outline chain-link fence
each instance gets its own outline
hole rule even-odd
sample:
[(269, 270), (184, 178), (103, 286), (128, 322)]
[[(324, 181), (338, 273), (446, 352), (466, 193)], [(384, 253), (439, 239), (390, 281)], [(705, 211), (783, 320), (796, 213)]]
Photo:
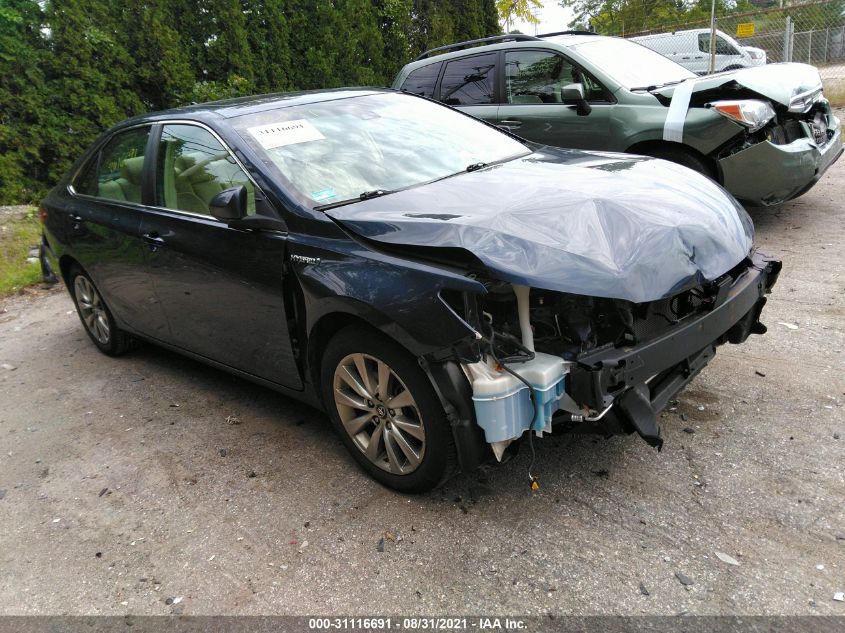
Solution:
[(785, 0), (741, 0), (731, 9), (720, 3), (715, 22), (716, 36), (711, 45), (709, 16), (698, 15), (698, 19), (682, 21), (657, 19), (643, 10), (646, 4), (643, 0), (624, 0), (615, 19), (598, 21), (592, 25), (601, 33), (632, 38), (700, 74), (787, 61), (811, 64), (818, 68), (823, 81), (827, 98), (836, 105), (845, 105), (845, 0), (796, 2)]

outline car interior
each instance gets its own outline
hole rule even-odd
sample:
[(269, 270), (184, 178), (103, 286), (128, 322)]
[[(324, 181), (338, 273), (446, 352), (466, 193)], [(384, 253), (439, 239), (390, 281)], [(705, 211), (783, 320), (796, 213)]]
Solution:
[(241, 185), (247, 188), (247, 215), (255, 215), (255, 192), (252, 183), (228, 152), (220, 147), (202, 146), (194, 142), (163, 135), (160, 151), (158, 188), (159, 192), (159, 199), (164, 207), (210, 216), (210, 203), (214, 196), (224, 190)]

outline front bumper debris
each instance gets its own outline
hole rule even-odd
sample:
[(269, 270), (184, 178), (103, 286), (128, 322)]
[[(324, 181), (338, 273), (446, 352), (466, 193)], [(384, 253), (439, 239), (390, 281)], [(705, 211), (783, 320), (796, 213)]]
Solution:
[[(767, 328), (758, 320), (768, 294), (775, 283), (781, 268), (781, 262), (757, 252), (752, 255), (747, 270), (734, 280), (729, 278), (723, 282), (709, 311), (683, 322), (657, 338), (633, 347), (609, 348), (588, 352), (580, 356), (571, 371), (569, 394), (574, 401), (599, 411), (614, 403), (610, 414), (600, 427), (572, 429), (599, 432), (636, 431), (650, 444), (659, 448), (661, 444), (657, 415), (682, 388), (714, 357), (717, 346), (724, 343), (742, 343), (751, 333), (762, 334)], [(558, 421), (565, 422), (574, 418), (561, 410)]]
[(723, 186), (740, 200), (755, 204), (777, 204), (794, 198), (808, 191), (843, 153), (841, 130), (837, 122), (836, 131), (824, 146), (819, 146), (809, 138), (801, 138), (784, 145), (777, 145), (766, 140), (719, 160)]

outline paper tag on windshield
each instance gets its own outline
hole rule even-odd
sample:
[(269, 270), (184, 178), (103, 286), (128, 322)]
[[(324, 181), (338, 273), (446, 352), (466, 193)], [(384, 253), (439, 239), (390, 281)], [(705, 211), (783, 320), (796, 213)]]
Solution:
[(288, 145), (326, 139), (309, 121), (303, 119), (284, 122), (248, 128), (248, 131), (255, 137), (264, 149), (271, 149)]

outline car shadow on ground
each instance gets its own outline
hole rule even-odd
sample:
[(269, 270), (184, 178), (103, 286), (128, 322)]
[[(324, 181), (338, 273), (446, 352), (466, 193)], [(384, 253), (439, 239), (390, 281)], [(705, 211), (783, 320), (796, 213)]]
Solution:
[[(270, 422), (282, 435), (269, 434), (262, 439), (277, 444), (279, 452), (292, 450), (280, 441), (284, 434), (296, 431), (298, 442), (309, 445), (307, 453), (320, 455), (323, 460), (340, 460), (344, 464), (334, 464), (349, 473), (347, 477), (369, 483), (373, 492), (381, 490), (387, 496), (402, 495), (380, 486), (361, 470), (345, 449), (325, 413), (290, 397), (146, 341), (121, 361), (134, 364), (134, 368), (125, 367), (139, 378), (154, 375), (156, 383), (168, 385), (168, 392), (181, 394), (179, 406), (183, 414), (190, 414), (192, 408), (218, 407), (221, 420), (234, 413)], [(535, 471), (544, 473), (550, 482), (578, 478), (597, 482), (608, 478), (608, 464), (624, 468), (625, 454), (638, 439), (635, 435), (604, 439), (598, 436), (558, 432), (534, 441)], [(522, 496), (531, 489), (528, 475), (530, 448), (527, 441), (523, 441), (516, 455), (506, 463), (498, 464), (492, 459), (472, 472), (458, 473), (440, 488), (416, 498), (425, 504), (436, 504), (459, 497), (471, 499), (471, 503), (484, 505), (483, 497), (492, 496), (498, 503), (513, 495)], [(246, 444), (255, 430), (251, 425), (242, 425), (235, 431)]]

